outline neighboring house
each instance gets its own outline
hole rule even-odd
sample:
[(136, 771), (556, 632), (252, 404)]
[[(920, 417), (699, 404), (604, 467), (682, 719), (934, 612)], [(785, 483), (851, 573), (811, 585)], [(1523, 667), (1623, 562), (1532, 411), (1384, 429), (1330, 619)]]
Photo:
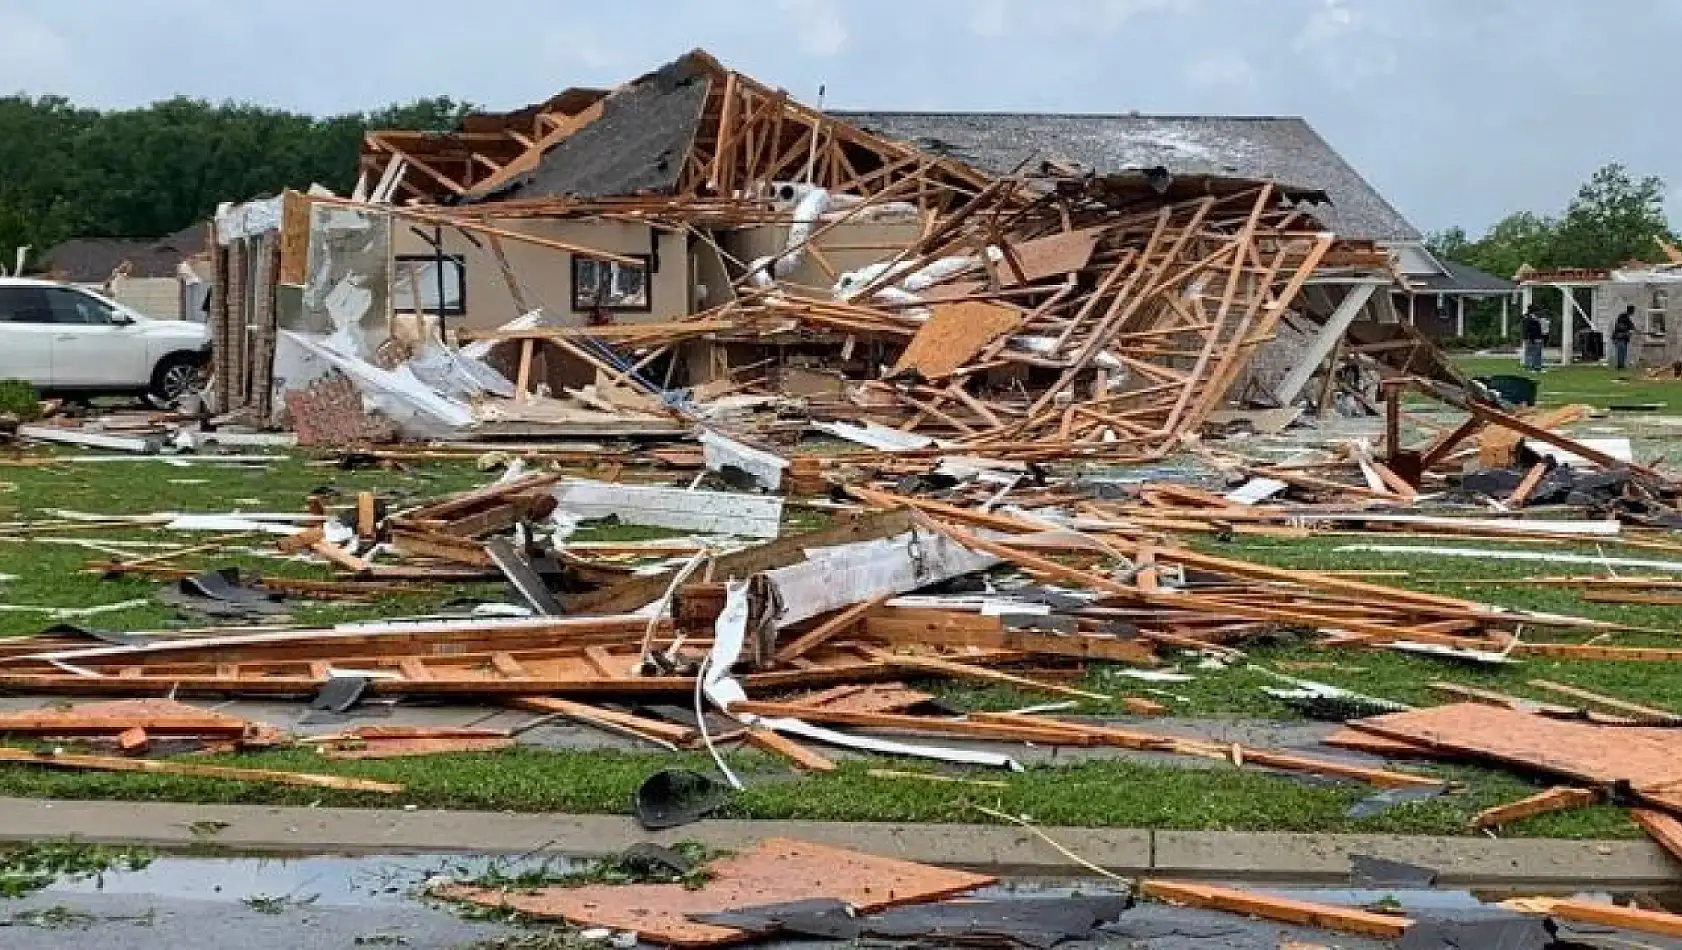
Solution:
[(1398, 256), (1398, 270), (1401, 275), (1401, 288), (1395, 295), (1395, 307), (1404, 320), (1411, 323), (1428, 336), (1441, 338), (1465, 336), (1468, 302), (1487, 299), (1499, 299), (1502, 306), (1500, 328), (1502, 339), (1506, 338), (1511, 327), (1511, 298), (1520, 289), (1518, 284), (1475, 268), (1426, 253), (1416, 254), (1411, 250)]
[(203, 283), (191, 264), (205, 253), (208, 242), (208, 223), (199, 223), (161, 239), (77, 238), (62, 243), (41, 254), (40, 267), (46, 277), (95, 289), (144, 314), (159, 319), (202, 319)]

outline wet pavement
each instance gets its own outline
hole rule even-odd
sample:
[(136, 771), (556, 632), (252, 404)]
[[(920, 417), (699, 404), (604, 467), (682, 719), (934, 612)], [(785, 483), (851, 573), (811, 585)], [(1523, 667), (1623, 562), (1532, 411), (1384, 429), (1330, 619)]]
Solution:
[[(562, 857), (489, 858), (454, 855), (413, 855), (398, 857), (159, 857), (140, 871), (112, 871), (95, 878), (61, 882), (27, 897), (0, 901), (0, 946), (10, 950), (212, 950), (229, 947), (268, 948), (401, 947), (444, 950), (530, 946), (516, 942), (547, 933), (558, 938), (556, 930), (479, 918), (423, 897), (427, 882), (439, 875), (470, 880), (493, 868), (508, 873), (541, 865), (558, 874), (576, 868)], [(1104, 926), (1095, 940), (1060, 944), (1066, 947), (1110, 947), (1152, 950), (1270, 950), (1287, 946), (1368, 950), (1407, 945), (1255, 920), (1233, 914), (1140, 904)], [(1390, 909), (1418, 918), (1468, 921), (1516, 918), (1492, 905), (1512, 894), (1449, 889), (1307, 889), (1251, 886), (1251, 890), (1328, 904)], [(1118, 893), (1119, 884), (1094, 880), (1018, 880), (976, 892), (974, 897), (1020, 901)], [(1678, 948), (1682, 942), (1581, 927), (1569, 932), (1579, 946), (1615, 948)], [(1586, 894), (1597, 899), (1639, 900), (1646, 907), (1678, 909), (1682, 894)], [(842, 944), (811, 940), (779, 940), (758, 947), (834, 947)]]

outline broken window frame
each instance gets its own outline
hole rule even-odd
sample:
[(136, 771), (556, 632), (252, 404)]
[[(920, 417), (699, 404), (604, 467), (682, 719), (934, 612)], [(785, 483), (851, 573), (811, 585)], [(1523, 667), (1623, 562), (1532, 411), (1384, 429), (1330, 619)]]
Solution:
[(642, 282), (640, 301), (633, 303), (603, 302), (597, 299), (587, 299), (580, 291), (591, 284), (600, 285), (599, 279), (586, 279), (586, 273), (595, 274), (598, 268), (606, 268), (612, 285), (616, 286), (621, 272), (632, 270), (631, 266), (609, 261), (605, 261), (574, 255), (571, 264), (571, 310), (586, 313), (595, 311), (616, 312), (651, 313), (653, 308), (652, 284), (653, 266), (653, 256), (649, 254), (629, 255), (641, 261)]
[[(392, 306), (394, 312), (421, 312), (437, 315), (440, 311), (440, 303), (437, 299), (438, 286), (436, 269), (441, 261), (437, 254), (400, 254), (395, 256), (392, 286)], [(442, 259), (444, 266), (453, 268), (454, 280), (450, 280), (450, 271), (445, 272), (445, 295), (442, 312), (444, 316), (465, 316), (467, 312), (467, 285), (465, 260), (460, 255), (446, 254)], [(411, 275), (421, 284), (418, 302), (410, 286)]]

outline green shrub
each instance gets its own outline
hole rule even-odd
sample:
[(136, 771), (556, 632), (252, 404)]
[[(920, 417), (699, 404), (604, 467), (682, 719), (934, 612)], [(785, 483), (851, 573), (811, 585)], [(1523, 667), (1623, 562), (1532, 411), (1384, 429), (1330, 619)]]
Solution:
[(39, 395), (30, 383), (20, 380), (0, 380), (0, 414), (9, 414), (24, 422), (36, 421), (42, 416)]

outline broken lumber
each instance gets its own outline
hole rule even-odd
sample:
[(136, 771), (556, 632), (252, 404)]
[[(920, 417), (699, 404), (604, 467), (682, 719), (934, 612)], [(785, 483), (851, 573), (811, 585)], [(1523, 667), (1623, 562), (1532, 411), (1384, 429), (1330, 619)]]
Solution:
[(258, 769), (225, 767), (168, 761), (71, 754), (37, 753), (22, 749), (0, 747), (0, 762), (77, 770), (139, 772), (155, 774), (308, 787), (341, 791), (399, 795), (405, 789), (402, 785), (347, 777)]
[(1495, 828), (1540, 815), (1586, 807), (1600, 801), (1600, 793), (1591, 790), (1564, 786), (1553, 788), (1511, 803), (1484, 810), (1473, 817), (1468, 824), (1473, 829)]
[(1208, 884), (1146, 879), (1140, 885), (1143, 896), (1171, 904), (1243, 914), (1301, 926), (1386, 939), (1400, 939), (1414, 922), (1408, 918), (1378, 914), (1350, 908), (1294, 900)]

